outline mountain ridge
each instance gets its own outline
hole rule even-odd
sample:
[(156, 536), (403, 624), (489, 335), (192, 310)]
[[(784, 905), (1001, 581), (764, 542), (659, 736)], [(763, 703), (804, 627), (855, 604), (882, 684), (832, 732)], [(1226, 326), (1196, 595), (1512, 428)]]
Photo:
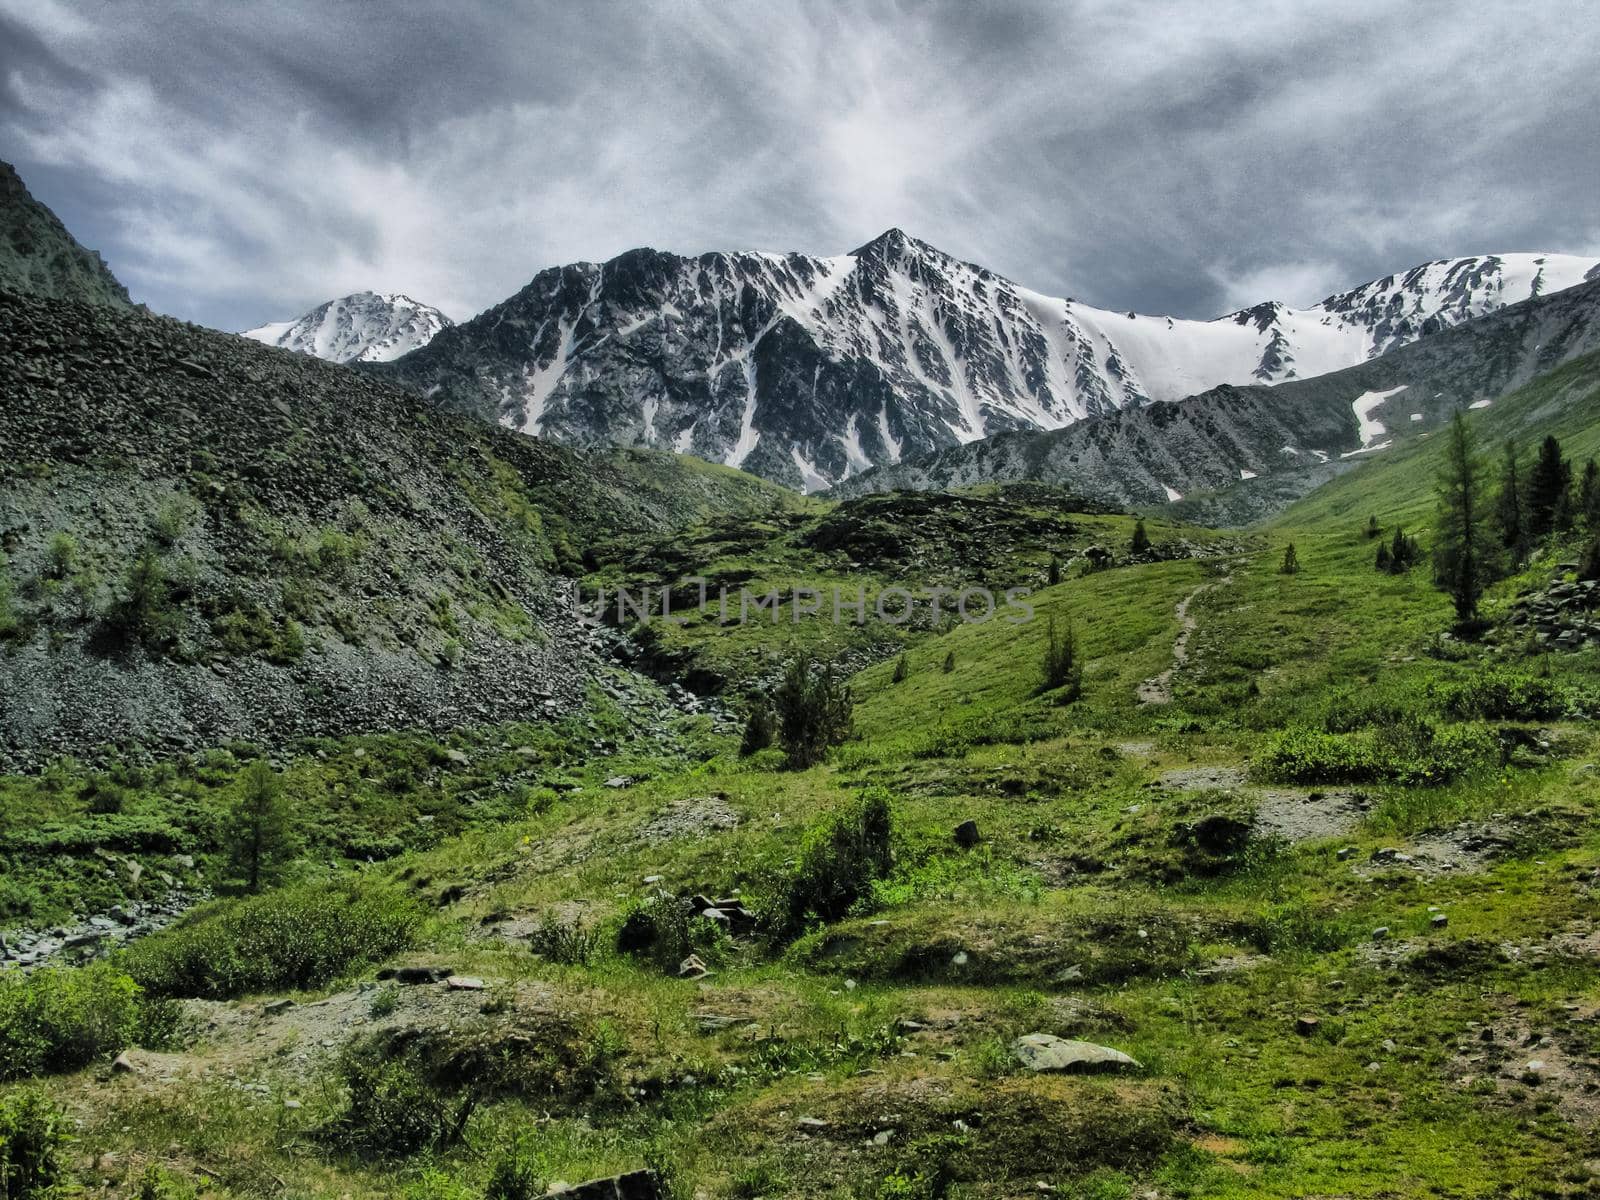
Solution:
[(1194, 394), (1221, 384), (1277, 383), (1347, 367), (1529, 296), (1573, 286), (1600, 269), (1600, 260), (1555, 254), (1483, 255), (1426, 263), (1329, 296), (1306, 310), (1271, 300), (1206, 322), (1120, 313), (1037, 293), (892, 227), (844, 256), (711, 251), (692, 258), (642, 247), (605, 261), (547, 268), (514, 295), (382, 369), (442, 404), (569, 445), (656, 445), (740, 468), (806, 491), (821, 490), (872, 468), (1012, 431), (1060, 429), (1086, 418)]
[(1600, 349), (1600, 278), (1562, 291), (1541, 295), (1420, 339), (1343, 371), (1271, 385), (1222, 385), (1177, 403), (1147, 405), (1053, 431), (1011, 433), (863, 473), (829, 490), (834, 499), (897, 489), (926, 490), (1024, 480), (1063, 485), (1102, 502), (1140, 507), (1172, 503), (1224, 489), (1253, 494), (1230, 506), (1238, 522), (1263, 516), (1414, 431), (1425, 434), (1460, 408), (1479, 408), (1578, 356)]
[(75, 299), (118, 307), (132, 307), (133, 303), (125, 287), (116, 278), (99, 254), (79, 243), (52, 210), (32, 196), (13, 166), (0, 160), (0, 289), (59, 299)]

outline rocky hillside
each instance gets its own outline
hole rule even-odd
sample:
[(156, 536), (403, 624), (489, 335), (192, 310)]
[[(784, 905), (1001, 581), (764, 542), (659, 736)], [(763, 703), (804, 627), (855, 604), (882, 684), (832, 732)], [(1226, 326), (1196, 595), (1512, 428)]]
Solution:
[(878, 469), (841, 484), (833, 494), (850, 495), (901, 488), (932, 489), (1025, 479), (1061, 484), (1105, 502), (1139, 506), (1170, 502), (1244, 483), (1245, 500), (1230, 507), (1231, 518), (1244, 521), (1276, 510), (1367, 455), (1381, 453), (1399, 439), (1436, 429), (1457, 407), (1482, 407), (1562, 363), (1600, 347), (1600, 285), (1599, 281), (1519, 303), (1345, 370), (1274, 386), (1218, 387), (1177, 404), (1156, 404), (1115, 413), (1054, 432), (1009, 434)]
[(0, 289), (56, 298), (73, 299), (122, 307), (132, 305), (128, 294), (97, 253), (80, 245), (51, 210), (33, 198), (11, 164), (0, 162)]
[(1228, 383), (1276, 382), (1340, 369), (1517, 300), (1575, 285), (1597, 269), (1596, 260), (1556, 255), (1498, 255), (1430, 263), (1298, 310), (1270, 302), (1208, 322), (1110, 312), (1034, 292), (893, 229), (850, 254), (822, 259), (801, 254), (713, 253), (691, 258), (649, 250), (633, 250), (603, 264), (581, 263), (542, 272), (521, 292), (395, 364), (397, 377), (447, 405), (569, 444), (670, 447), (811, 491), (884, 464), (1015, 430), (1049, 429)]
[(646, 453), (590, 457), (456, 416), (342, 367), (141, 312), (0, 293), (0, 550), (0, 760), (27, 762), (116, 743), (151, 749), (364, 729), (451, 725), (573, 709), (583, 699), (592, 657), (559, 575), (579, 571), (583, 555), (601, 537), (668, 529), (715, 511), (768, 511), (794, 502), (786, 492), (737, 473)]
[(389, 361), (426, 345), (439, 331), (454, 324), (442, 311), (398, 293), (360, 292), (324, 303), (296, 320), (265, 325), (244, 332), (243, 336), (274, 346), (341, 363), (355, 361), (372, 362)]

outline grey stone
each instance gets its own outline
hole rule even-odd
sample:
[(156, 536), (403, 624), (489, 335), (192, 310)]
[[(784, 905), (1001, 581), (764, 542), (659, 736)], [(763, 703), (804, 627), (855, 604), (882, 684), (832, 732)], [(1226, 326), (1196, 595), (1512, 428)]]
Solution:
[(1064, 1039), (1046, 1033), (1031, 1033), (1018, 1038), (1012, 1044), (1012, 1053), (1025, 1068), (1037, 1072), (1090, 1073), (1104, 1071), (1138, 1070), (1141, 1066), (1136, 1060), (1122, 1051), (1089, 1042)]

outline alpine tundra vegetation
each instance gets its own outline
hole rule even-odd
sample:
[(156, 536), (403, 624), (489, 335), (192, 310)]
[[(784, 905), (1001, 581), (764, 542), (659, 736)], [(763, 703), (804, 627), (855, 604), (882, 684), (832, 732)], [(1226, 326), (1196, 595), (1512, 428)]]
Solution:
[[(0, 1198), (1579, 1197), (1600, 1195), (1600, 277), (1593, 257), (1527, 252), (1437, 258), (1310, 304), (1263, 303), (1213, 320), (1155, 317), (1051, 297), (892, 229), (845, 256), (643, 249), (532, 273), (531, 283), (473, 317), (393, 289), (455, 277), (316, 274), (293, 306), (263, 284), (254, 303), (294, 313), (318, 293), (344, 297), (241, 337), (136, 305), (98, 256), (0, 163)], [(274, 39), (262, 63), (289, 64), (298, 105), (347, 103), (348, 153), (320, 161), (427, 260), (416, 177), (393, 163), (368, 175), (371, 61)], [(405, 103), (452, 143), (446, 175), (518, 140), (456, 107), (475, 45), (486, 87), (501, 69), (475, 29), (444, 21), (407, 65)], [(190, 177), (196, 243), (118, 241), (112, 263), (146, 286), (277, 228), (248, 188), (222, 223)], [(62, 183), (86, 129), (24, 138), (4, 100), (0, 137), (105, 235), (129, 215), (105, 187), (144, 187), (129, 157), (94, 190), (114, 220)], [(17, 113), (51, 101), (30, 82), (105, 33), (94, 17), (0, 15), (15, 32)], [(542, 17), (553, 81), (605, 39)], [(230, 77), (242, 103), (266, 102), (279, 65)], [(743, 79), (758, 110), (753, 67), (693, 59), (711, 79)], [(372, 249), (327, 212), (345, 263)], [(232, 178), (233, 143), (215, 145), (205, 178)], [(206, 61), (223, 53), (179, 21), (175, 38)]]

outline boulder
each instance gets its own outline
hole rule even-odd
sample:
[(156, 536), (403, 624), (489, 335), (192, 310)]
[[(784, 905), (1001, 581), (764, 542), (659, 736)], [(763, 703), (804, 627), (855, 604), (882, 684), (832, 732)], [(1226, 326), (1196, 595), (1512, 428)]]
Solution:
[(1107, 1071), (1137, 1070), (1141, 1065), (1130, 1056), (1118, 1050), (1088, 1042), (1064, 1039), (1046, 1033), (1033, 1033), (1017, 1038), (1012, 1045), (1012, 1053), (1025, 1068), (1037, 1072), (1088, 1073)]
[(548, 1192), (542, 1200), (661, 1200), (662, 1195), (658, 1178), (650, 1170), (640, 1170), (606, 1178), (593, 1180)]

